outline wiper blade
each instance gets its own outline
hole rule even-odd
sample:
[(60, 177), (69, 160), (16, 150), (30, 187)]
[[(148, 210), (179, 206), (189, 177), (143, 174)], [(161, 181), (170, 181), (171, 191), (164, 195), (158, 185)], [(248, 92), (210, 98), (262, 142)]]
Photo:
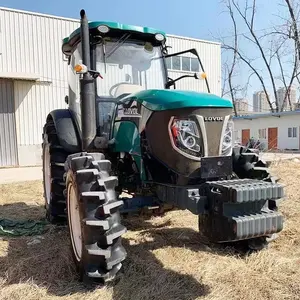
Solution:
[(124, 42), (132, 35), (128, 33), (128, 34), (123, 35), (117, 42), (114, 48), (112, 48), (110, 52), (107, 54), (106, 58), (109, 58), (123, 43), (124, 45)]

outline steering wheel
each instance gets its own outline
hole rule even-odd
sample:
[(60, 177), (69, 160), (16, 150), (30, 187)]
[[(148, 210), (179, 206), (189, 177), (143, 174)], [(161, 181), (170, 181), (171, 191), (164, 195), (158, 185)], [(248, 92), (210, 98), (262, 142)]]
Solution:
[(129, 84), (133, 85), (133, 83), (125, 82), (122, 82), (118, 83), (110, 87), (112, 88), (109, 89), (109, 93), (111, 97), (115, 97), (114, 96), (112, 92), (114, 89), (123, 84)]

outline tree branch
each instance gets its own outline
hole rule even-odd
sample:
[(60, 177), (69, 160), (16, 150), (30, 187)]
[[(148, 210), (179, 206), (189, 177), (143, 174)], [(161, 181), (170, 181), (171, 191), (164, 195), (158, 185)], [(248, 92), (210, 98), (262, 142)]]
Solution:
[(273, 74), (269, 63), (268, 62), (262, 46), (259, 41), (254, 31), (254, 20), (255, 10), (256, 0), (253, 0), (253, 4), (251, 21), (250, 24), (247, 18), (247, 15), (242, 13), (239, 7), (234, 0), (232, 0), (234, 6), (241, 17), (244, 21), (252, 36), (261, 54), (263, 60), (267, 68), (271, 81), (275, 99), (276, 107), (276, 111), (278, 111), (278, 100), (275, 82)]
[[(264, 81), (262, 77), (258, 72), (255, 67), (251, 64), (251, 62), (242, 55), (239, 50), (236, 50), (236, 52), (238, 56), (244, 63), (248, 65), (248, 66), (253, 72), (257, 77), (259, 80), (266, 95), (267, 101), (269, 105), (272, 112), (274, 112), (273, 106), (272, 105), (270, 101), (269, 95), (268, 95), (266, 87), (264, 83)], [(235, 51), (234, 48), (228, 45), (223, 45), (223, 48), (229, 50)]]

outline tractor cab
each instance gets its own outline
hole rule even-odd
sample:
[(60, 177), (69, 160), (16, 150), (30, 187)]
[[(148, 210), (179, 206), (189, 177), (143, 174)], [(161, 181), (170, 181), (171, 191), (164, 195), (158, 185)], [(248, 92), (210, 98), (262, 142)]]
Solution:
[[(76, 30), (67, 38), (63, 39), (62, 52), (69, 57), (69, 88), (68, 103), (80, 125), (80, 90), (84, 90), (80, 84), (80, 75), (90, 74), (93, 80), (93, 95), (95, 106), (98, 136), (110, 135), (111, 125), (117, 111), (136, 112), (137, 101), (127, 101), (126, 97), (145, 91), (158, 91), (172, 88), (176, 89), (176, 81), (188, 77), (196, 79), (205, 79), (208, 92), (209, 88), (200, 58), (196, 50), (192, 49), (178, 53), (168, 54), (166, 43), (166, 36), (164, 32), (151, 28), (128, 25), (112, 22), (101, 22), (89, 22), (86, 31)], [(199, 74), (187, 74), (175, 79), (169, 78), (166, 63), (168, 57), (182, 54), (188, 52), (197, 57), (203, 72)], [(172, 94), (166, 98), (170, 101), (175, 99)], [(85, 36), (81, 32), (89, 32)], [(82, 53), (85, 46), (86, 54)]]
[[(204, 71), (200, 74), (188, 75), (182, 76), (174, 80), (168, 77), (166, 62), (166, 58), (188, 52), (197, 56), (200, 64), (202, 66), (199, 56), (195, 49), (167, 55), (166, 36), (164, 32), (150, 28), (127, 25), (111, 22), (89, 22), (90, 44), (90, 71), (97, 76), (96, 84), (97, 98), (104, 99), (119, 99), (126, 95), (142, 90), (157, 89), (169, 89), (178, 80), (185, 77), (193, 77), (197, 79), (205, 79)], [(69, 61), (74, 75), (77, 73), (83, 73), (87, 69), (82, 64), (81, 38), (79, 30), (75, 30), (70, 36), (63, 41), (63, 50), (64, 54), (70, 57)]]
[[(96, 77), (96, 97), (103, 100), (114, 99), (119, 99), (123, 96), (142, 90), (151, 89), (165, 89), (167, 81), (167, 72), (163, 52), (166, 38), (164, 33), (155, 29), (126, 25), (110, 22), (89, 22), (90, 42), (90, 70)], [(70, 37), (64, 40), (63, 51), (65, 54), (70, 56), (69, 64), (73, 70), (73, 74), (85, 72), (85, 66), (82, 65), (81, 39), (79, 31), (75, 31)]]

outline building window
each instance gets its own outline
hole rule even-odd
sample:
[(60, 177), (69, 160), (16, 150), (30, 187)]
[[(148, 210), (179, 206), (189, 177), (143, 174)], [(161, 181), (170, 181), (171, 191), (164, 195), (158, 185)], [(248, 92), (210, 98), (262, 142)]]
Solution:
[(166, 63), (166, 65), (167, 69), (171, 69), (172, 67), (172, 57), (169, 57), (165, 59)]
[(172, 69), (175, 70), (181, 70), (181, 57), (175, 56), (173, 57), (172, 58)]
[(200, 67), (199, 62), (197, 58), (192, 58), (184, 56), (174, 56), (166, 59), (166, 65), (168, 70), (179, 71), (195, 72), (199, 72), (200, 71)]
[(182, 57), (182, 70), (185, 71), (190, 71), (190, 58), (188, 57)]
[(292, 128), (288, 128), (288, 136), (289, 138), (293, 138), (297, 137), (297, 127), (290, 127)]
[(199, 62), (197, 58), (191, 58), (191, 71), (194, 72), (198, 72), (200, 71), (200, 67)]
[(259, 139), (266, 139), (266, 129), (259, 129), (258, 131), (259, 135)]

